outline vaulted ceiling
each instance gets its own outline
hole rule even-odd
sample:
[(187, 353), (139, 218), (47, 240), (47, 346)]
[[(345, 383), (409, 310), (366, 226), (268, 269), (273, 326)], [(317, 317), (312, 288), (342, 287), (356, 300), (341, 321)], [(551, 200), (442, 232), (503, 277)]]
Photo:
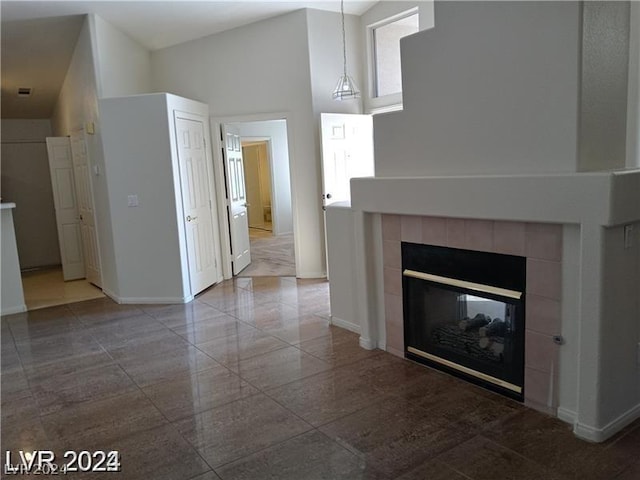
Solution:
[[(151, 51), (167, 47), (303, 8), (312, 8), (340, 12), (340, 2), (335, 0), (288, 1), (278, 0), (253, 1), (235, 0), (208, 1), (2, 1), (0, 5), (1, 23), (1, 81), (2, 85), (1, 118), (49, 118), (66, 72), (86, 13), (95, 13)], [(352, 0), (345, 2), (345, 13), (360, 15), (371, 7), (376, 1)], [(19, 87), (32, 88), (31, 97), (20, 97), (17, 93)]]

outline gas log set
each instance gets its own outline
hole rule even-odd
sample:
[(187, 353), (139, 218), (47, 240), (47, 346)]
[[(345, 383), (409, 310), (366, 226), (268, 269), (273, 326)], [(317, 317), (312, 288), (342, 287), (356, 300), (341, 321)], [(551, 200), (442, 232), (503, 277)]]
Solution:
[(443, 347), (447, 347), (457, 351), (463, 350), (468, 354), (494, 362), (503, 362), (504, 337), (508, 330), (507, 322), (500, 318), (492, 318), (488, 315), (480, 313), (471, 318), (465, 317), (459, 322), (457, 328), (451, 324), (447, 324), (434, 329), (432, 333), (434, 342)]

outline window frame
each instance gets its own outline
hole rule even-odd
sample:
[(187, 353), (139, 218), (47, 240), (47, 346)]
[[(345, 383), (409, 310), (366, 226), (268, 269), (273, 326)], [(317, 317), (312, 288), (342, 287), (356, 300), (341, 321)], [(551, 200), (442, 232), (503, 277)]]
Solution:
[(418, 33), (420, 30), (420, 19), (419, 6), (413, 7), (370, 24), (366, 26), (367, 48), (367, 92), (369, 107), (369, 113), (374, 114), (398, 110), (402, 110), (402, 91), (396, 93), (379, 96), (375, 96), (377, 93), (377, 69), (375, 39), (375, 30), (378, 28), (417, 14), (418, 22)]

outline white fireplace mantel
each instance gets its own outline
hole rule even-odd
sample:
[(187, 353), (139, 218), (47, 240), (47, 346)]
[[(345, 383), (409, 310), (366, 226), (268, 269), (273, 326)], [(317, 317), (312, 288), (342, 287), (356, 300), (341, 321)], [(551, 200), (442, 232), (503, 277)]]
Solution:
[(640, 220), (640, 170), (623, 170), (615, 172), (539, 175), (467, 176), (363, 178), (351, 179), (351, 206), (355, 211), (417, 215), (428, 215), (452, 217), (558, 223), (596, 224), (602, 226), (612, 226)]
[[(573, 424), (576, 435), (592, 441), (604, 440), (640, 416), (640, 367), (636, 361), (640, 338), (640, 185), (640, 169), (613, 172), (541, 175), (453, 176), (406, 178), (358, 178), (351, 181), (351, 205), (354, 228), (354, 277), (353, 295), (361, 336), (361, 345), (366, 348), (385, 348), (384, 314), (380, 214), (391, 214), (470, 219), (548, 223), (562, 224), (564, 229), (562, 285), (562, 330), (568, 341), (560, 353), (560, 393), (558, 417)], [(631, 245), (625, 246), (623, 237), (629, 236), (628, 224), (632, 226)], [(622, 328), (611, 329), (612, 322), (619, 322), (624, 318)]]

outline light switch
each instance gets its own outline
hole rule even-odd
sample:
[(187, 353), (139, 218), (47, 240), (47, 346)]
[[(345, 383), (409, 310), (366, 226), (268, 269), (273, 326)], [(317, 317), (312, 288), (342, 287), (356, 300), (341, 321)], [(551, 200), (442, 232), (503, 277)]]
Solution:
[(139, 202), (138, 197), (137, 195), (128, 195), (128, 207), (137, 207), (139, 206)]

